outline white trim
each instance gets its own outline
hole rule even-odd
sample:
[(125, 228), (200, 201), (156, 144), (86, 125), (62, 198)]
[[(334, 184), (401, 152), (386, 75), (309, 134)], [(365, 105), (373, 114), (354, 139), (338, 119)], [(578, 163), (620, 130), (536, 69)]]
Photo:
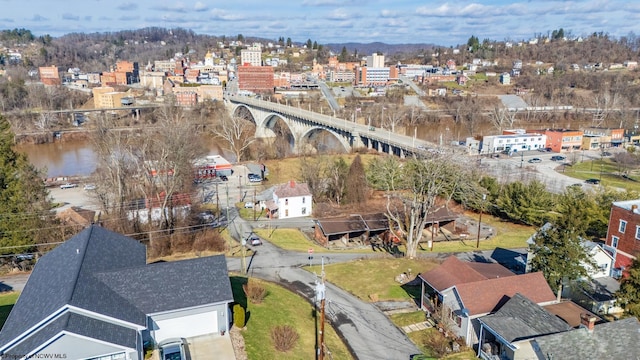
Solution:
[[(618, 232), (624, 234), (626, 230), (627, 225), (627, 221), (622, 219), (619, 219), (619, 223)], [(623, 225), (624, 223), (624, 227), (623, 229)]]
[(233, 302), (233, 300), (229, 301), (225, 301), (200, 305), (190, 307), (178, 308), (171, 310), (170, 310), (159, 312), (145, 314), (148, 316), (146, 317), (151, 317), (160, 315), (169, 314), (181, 311), (200, 309), (208, 307), (222, 305), (227, 305), (227, 307), (229, 303)]
[(37, 330), (45, 326), (52, 321), (65, 314), (68, 310), (68, 306), (65, 305), (42, 320), (26, 330), (17, 336), (13, 338), (13, 340), (7, 343), (2, 347), (0, 347), (0, 353), (4, 353), (5, 350), (12, 347), (21, 342), (27, 338), (31, 335)]
[[(71, 312), (82, 315), (114, 324), (119, 325), (126, 327), (131, 328), (138, 331), (146, 329), (146, 326), (143, 326), (126, 321), (118, 319), (113, 317), (98, 313), (85, 309), (74, 306), (67, 306)], [(145, 322), (146, 324), (146, 317)]]
[[(64, 330), (58, 333), (52, 337), (48, 340), (44, 342), (34, 350), (29, 353), (20, 360), (26, 359), (42, 350), (56, 341), (60, 339), (64, 336), (69, 336), (91, 341), (102, 344), (119, 348), (125, 353), (125, 357), (128, 358), (127, 354), (127, 350), (132, 350), (137, 352), (139, 350), (112, 343), (89, 337), (78, 334)], [(115, 352), (110, 354), (105, 354), (105, 356), (115, 354), (120, 352)]]

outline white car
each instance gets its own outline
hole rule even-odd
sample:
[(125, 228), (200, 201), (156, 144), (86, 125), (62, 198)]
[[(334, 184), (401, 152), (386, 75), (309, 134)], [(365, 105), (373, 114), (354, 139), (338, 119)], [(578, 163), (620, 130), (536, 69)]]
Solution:
[(60, 184), (60, 189), (66, 189), (75, 188), (79, 185), (72, 183), (66, 183), (61, 185)]
[(84, 190), (89, 191), (94, 190), (96, 189), (96, 185), (94, 184), (85, 184), (83, 188)]
[(161, 342), (158, 346), (160, 350), (160, 360), (186, 360), (185, 351), (185, 340), (180, 338), (174, 339), (168, 339)]

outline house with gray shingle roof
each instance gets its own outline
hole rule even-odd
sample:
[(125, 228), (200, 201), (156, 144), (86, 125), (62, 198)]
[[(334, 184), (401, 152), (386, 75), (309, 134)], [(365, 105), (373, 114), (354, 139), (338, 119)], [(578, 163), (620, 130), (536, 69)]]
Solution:
[(480, 332), (478, 349), (478, 356), (489, 355), (489, 357), (494, 355), (514, 359), (514, 353), (517, 349), (514, 342), (539, 336), (558, 333), (572, 329), (568, 324), (532, 301), (518, 293), (511, 297), (496, 313), (479, 318)]
[(146, 247), (133, 239), (94, 225), (89, 227), (40, 258), (21, 294), (0, 332), (0, 357), (20, 359), (45, 354), (64, 354), (65, 359), (91, 359), (107, 356), (111, 359), (143, 359), (143, 344), (150, 341), (156, 343), (169, 338), (179, 337), (183, 338), (207, 334), (219, 334), (228, 332), (228, 305), (233, 299), (225, 258), (221, 255), (174, 262), (146, 264)]

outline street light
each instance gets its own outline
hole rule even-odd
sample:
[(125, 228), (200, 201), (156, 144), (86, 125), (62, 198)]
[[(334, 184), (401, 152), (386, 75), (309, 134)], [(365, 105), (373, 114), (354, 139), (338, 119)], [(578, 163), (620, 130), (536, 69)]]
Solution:
[(524, 154), (522, 150), (521, 152), (521, 166), (520, 166), (522, 169), (523, 165), (523, 156)]
[(482, 202), (480, 208), (480, 214), (478, 223), (477, 238), (476, 248), (479, 248), (480, 235), (481, 229), (481, 222), (483, 211), (484, 203), (486, 199), (486, 194), (483, 194), (482, 197)]

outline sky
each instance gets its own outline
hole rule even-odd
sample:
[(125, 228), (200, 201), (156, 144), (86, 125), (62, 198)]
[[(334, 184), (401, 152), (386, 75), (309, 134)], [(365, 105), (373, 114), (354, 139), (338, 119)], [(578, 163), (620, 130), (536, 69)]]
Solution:
[(577, 0), (573, 1), (531, 0), (420, 1), (414, 0), (200, 0), (192, 1), (162, 0), (0, 0), (0, 29), (27, 28), (37, 36), (47, 34), (55, 37), (73, 32), (110, 32), (148, 27), (179, 28), (190, 29), (199, 34), (235, 36), (239, 34), (276, 40), (280, 37), (289, 37), (295, 42), (316, 41), (320, 44), (355, 42), (367, 43), (379, 41), (391, 44), (412, 43), (429, 43), (444, 46), (463, 44), (473, 35), (481, 40), (527, 40), (538, 34), (544, 34), (563, 27), (565, 34), (581, 36), (601, 31), (617, 38), (633, 33), (640, 36), (640, 0)]

